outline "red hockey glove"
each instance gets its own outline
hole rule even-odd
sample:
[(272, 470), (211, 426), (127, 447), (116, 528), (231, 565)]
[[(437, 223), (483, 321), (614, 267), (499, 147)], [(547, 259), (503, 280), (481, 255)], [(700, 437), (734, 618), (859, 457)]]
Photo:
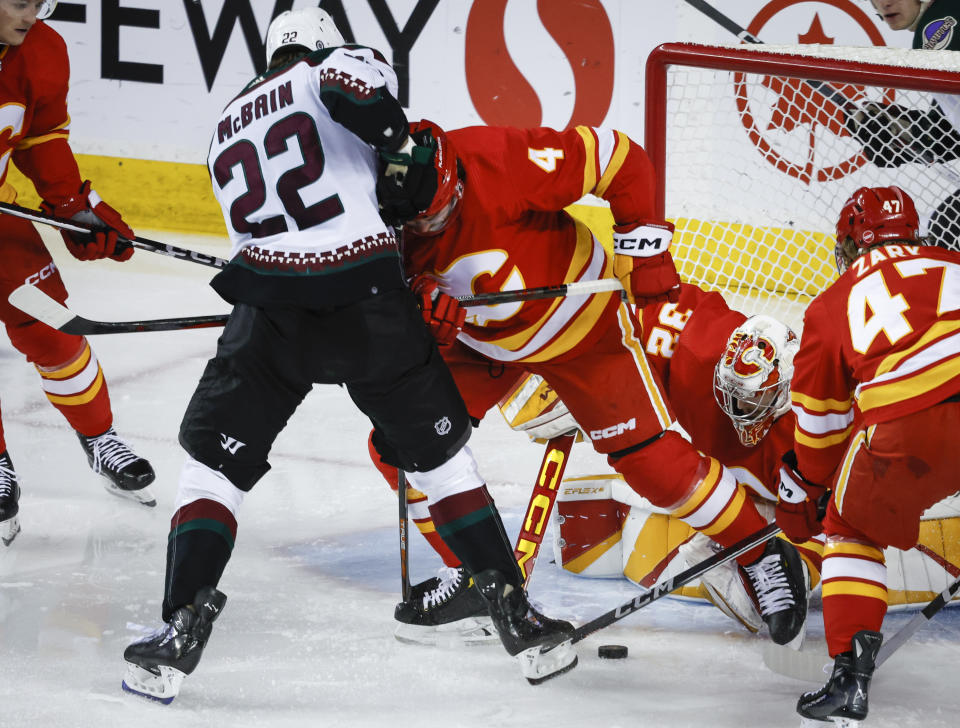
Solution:
[(133, 255), (134, 249), (129, 244), (118, 240), (118, 235), (132, 240), (136, 235), (124, 222), (118, 212), (103, 201), (96, 192), (91, 189), (90, 180), (84, 182), (79, 192), (56, 205), (46, 202), (41, 205), (43, 211), (58, 217), (96, 228), (95, 232), (89, 234), (63, 230), (61, 232), (68, 250), (79, 260), (94, 260), (108, 257), (118, 261), (125, 261)]
[(415, 277), (411, 283), (411, 288), (418, 297), (423, 316), (434, 337), (440, 345), (448, 345), (452, 343), (462, 329), (466, 315), (466, 309), (460, 305), (457, 299), (441, 291), (437, 280), (422, 274)]
[(674, 228), (671, 223), (632, 223), (613, 226), (614, 258), (613, 271), (624, 287), (628, 300), (639, 307), (658, 302), (677, 302), (680, 292), (680, 280), (669, 250)]
[(778, 502), (776, 508), (776, 521), (788, 538), (795, 543), (801, 543), (810, 539), (823, 531), (822, 520), (825, 515), (830, 493), (826, 487), (807, 480), (797, 471), (797, 463), (794, 451), (790, 450), (783, 456), (778, 489)]

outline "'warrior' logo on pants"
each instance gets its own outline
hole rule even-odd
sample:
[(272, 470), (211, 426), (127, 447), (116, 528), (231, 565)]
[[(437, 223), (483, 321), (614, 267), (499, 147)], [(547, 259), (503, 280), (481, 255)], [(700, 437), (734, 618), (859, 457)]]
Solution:
[(224, 450), (229, 452), (231, 455), (236, 454), (239, 448), (244, 446), (246, 444), (221, 432), (221, 445)]

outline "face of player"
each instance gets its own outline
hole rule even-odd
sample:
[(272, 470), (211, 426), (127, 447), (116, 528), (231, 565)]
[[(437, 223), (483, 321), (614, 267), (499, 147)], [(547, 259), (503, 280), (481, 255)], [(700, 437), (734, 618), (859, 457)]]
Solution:
[(23, 43), (27, 34), (37, 20), (37, 14), (44, 5), (43, 0), (0, 0), (0, 43), (13, 46), (17, 46)]
[(908, 29), (918, 17), (921, 4), (920, 0), (871, 0), (873, 6), (892, 30), (901, 30)]

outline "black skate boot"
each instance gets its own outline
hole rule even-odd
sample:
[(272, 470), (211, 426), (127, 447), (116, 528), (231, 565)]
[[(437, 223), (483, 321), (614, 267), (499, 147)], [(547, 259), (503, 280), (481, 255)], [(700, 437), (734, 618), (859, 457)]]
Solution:
[(767, 624), (772, 641), (779, 645), (802, 642), (805, 626), (808, 593), (805, 567), (799, 554), (793, 545), (781, 538), (773, 538), (767, 544), (762, 556), (756, 561), (742, 569), (750, 582), (746, 585), (754, 598), (763, 621)]
[(420, 644), (451, 646), (459, 644), (476, 644), (492, 642), (498, 639), (489, 617), (487, 605), (464, 568), (443, 567), (438, 575), (412, 587), (409, 600), (396, 604), (395, 617), (399, 624), (394, 635), (399, 641)]
[(832, 674), (825, 686), (818, 691), (805, 693), (800, 698), (797, 705), (797, 712), (806, 719), (814, 721), (832, 722), (838, 725), (857, 725), (852, 721), (862, 721), (868, 714), (868, 689), (875, 668), (877, 655), (884, 636), (878, 632), (862, 630), (853, 635), (852, 650), (836, 656)]
[(127, 663), (127, 672), (121, 686), (124, 690), (168, 705), (177, 695), (184, 677), (192, 673), (196, 667), (212, 631), (212, 624), (218, 617), (226, 602), (226, 595), (212, 587), (204, 587), (198, 591), (193, 604), (178, 608), (172, 615), (164, 627), (149, 636), (129, 645), (124, 652), (124, 658)]
[(548, 618), (530, 605), (524, 589), (508, 583), (502, 573), (489, 568), (474, 577), (477, 588), (487, 602), (491, 619), (507, 652), (513, 656), (520, 655), (522, 671), (530, 683), (535, 684), (573, 668), (577, 663), (577, 656), (571, 642), (574, 631), (573, 625), (566, 621)]
[(0, 538), (5, 546), (9, 546), (13, 541), (20, 530), (18, 515), (20, 491), (18, 479), (9, 454), (5, 451), (0, 456)]
[(156, 506), (156, 501), (147, 486), (155, 480), (155, 473), (149, 462), (135, 454), (125, 442), (118, 436), (112, 426), (107, 431), (97, 436), (87, 437), (78, 432), (77, 434), (92, 469), (106, 478), (105, 488), (111, 493), (137, 502), (149, 507)]

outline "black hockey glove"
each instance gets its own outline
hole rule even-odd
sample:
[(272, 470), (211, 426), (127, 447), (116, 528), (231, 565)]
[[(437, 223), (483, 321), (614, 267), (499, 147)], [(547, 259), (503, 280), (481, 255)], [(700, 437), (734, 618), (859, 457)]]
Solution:
[(429, 207), (437, 191), (438, 179), (433, 159), (436, 149), (436, 141), (428, 130), (412, 134), (397, 152), (380, 151), (381, 169), (377, 182), (377, 193), (382, 219), (389, 225), (397, 227), (419, 215)]
[(863, 151), (868, 160), (879, 167), (894, 167), (909, 163), (926, 163), (946, 161), (960, 156), (960, 138), (936, 105), (926, 111), (905, 108), (896, 104), (884, 105), (871, 101), (848, 116), (846, 122), (847, 129), (863, 144)]

